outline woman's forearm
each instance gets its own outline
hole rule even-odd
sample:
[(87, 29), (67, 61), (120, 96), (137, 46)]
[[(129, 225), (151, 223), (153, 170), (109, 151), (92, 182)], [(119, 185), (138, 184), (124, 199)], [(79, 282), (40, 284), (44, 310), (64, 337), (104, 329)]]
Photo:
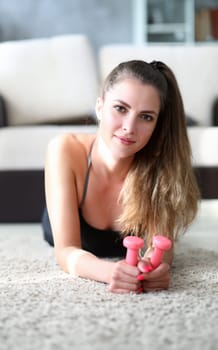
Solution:
[(57, 260), (60, 265), (64, 270), (72, 275), (94, 280), (106, 283), (110, 283), (112, 271), (115, 263), (114, 262), (105, 260), (98, 258), (93, 254), (81, 249), (73, 247), (67, 247), (56, 253)]

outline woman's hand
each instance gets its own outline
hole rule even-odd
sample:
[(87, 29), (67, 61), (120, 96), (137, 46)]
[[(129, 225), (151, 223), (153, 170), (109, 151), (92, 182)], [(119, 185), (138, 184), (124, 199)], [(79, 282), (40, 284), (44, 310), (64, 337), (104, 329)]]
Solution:
[(150, 265), (149, 258), (145, 259), (147, 260), (140, 260), (138, 264), (138, 268), (141, 272), (141, 273), (138, 277), (138, 278), (141, 282), (141, 288), (142, 286), (144, 292), (153, 291), (157, 291), (164, 290), (168, 289), (170, 280), (170, 273), (169, 275), (170, 266), (168, 263), (164, 262), (160, 264), (157, 268), (149, 272), (144, 272), (145, 267)]
[(123, 293), (138, 292), (139, 289), (141, 285), (141, 281), (138, 281), (137, 277), (140, 273), (140, 272), (137, 266), (133, 266), (129, 265), (124, 261), (126, 260), (122, 260), (115, 263), (114, 266), (111, 276), (110, 282), (108, 287), (109, 291), (116, 293)]

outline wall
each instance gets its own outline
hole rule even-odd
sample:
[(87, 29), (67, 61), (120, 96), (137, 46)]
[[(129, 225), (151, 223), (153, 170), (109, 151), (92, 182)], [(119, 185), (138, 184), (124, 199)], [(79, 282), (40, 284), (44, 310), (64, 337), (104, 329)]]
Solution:
[(39, 0), (0, 0), (0, 41), (24, 39), (39, 37), (44, 37), (68, 33), (83, 33), (88, 35), (95, 49), (105, 43), (131, 42), (132, 38), (132, 0)]
[[(96, 51), (101, 45), (109, 43), (133, 42), (133, 14), (132, 3), (138, 0), (0, 0), (0, 41), (24, 39), (39, 37), (44, 37), (68, 33), (82, 33), (87, 34), (92, 44)], [(195, 0), (196, 7), (203, 6), (218, 6), (218, 0)]]

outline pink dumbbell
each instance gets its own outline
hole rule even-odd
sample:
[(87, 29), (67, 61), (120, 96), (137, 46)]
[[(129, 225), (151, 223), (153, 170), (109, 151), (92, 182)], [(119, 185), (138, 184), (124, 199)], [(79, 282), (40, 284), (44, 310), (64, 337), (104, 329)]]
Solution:
[(150, 258), (150, 265), (146, 266), (145, 268), (145, 272), (149, 272), (153, 270), (159, 266), (161, 264), (163, 256), (164, 253), (171, 248), (172, 244), (171, 240), (164, 236), (158, 235), (156, 236), (154, 236), (153, 241), (154, 250)]
[(141, 238), (133, 236), (126, 236), (123, 241), (123, 245), (127, 248), (126, 259), (127, 264), (134, 266), (136, 266), (138, 261), (138, 250), (144, 246), (144, 242)]

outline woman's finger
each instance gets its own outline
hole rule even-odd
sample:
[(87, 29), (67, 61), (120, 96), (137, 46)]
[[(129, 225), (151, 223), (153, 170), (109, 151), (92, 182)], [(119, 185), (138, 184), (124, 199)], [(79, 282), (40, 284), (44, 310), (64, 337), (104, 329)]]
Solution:
[(120, 291), (135, 292), (139, 289), (141, 285), (140, 286), (139, 282), (131, 283), (120, 281), (112, 281), (109, 285), (108, 287), (109, 291), (114, 292)]
[(144, 276), (144, 280), (157, 280), (163, 278), (161, 277), (169, 274), (170, 267), (168, 263), (162, 263), (162, 264), (157, 267), (157, 268), (153, 270), (148, 273), (143, 273), (142, 275)]

